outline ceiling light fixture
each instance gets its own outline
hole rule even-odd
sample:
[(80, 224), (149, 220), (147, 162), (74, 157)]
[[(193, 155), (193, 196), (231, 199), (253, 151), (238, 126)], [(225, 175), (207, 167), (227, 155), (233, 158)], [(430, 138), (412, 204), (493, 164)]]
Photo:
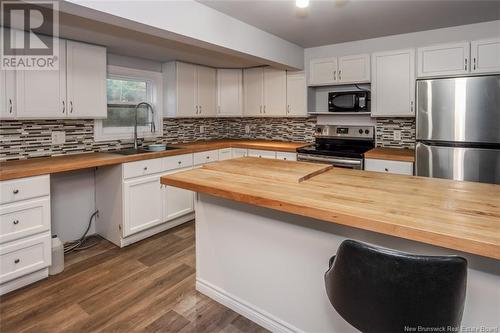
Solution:
[(301, 8), (307, 8), (309, 5), (309, 0), (296, 0), (296, 7)]

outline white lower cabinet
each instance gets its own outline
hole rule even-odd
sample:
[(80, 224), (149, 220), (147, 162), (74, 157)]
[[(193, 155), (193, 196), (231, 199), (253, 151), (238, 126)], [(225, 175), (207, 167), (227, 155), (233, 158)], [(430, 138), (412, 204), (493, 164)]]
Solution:
[(253, 149), (248, 149), (248, 156), (251, 157), (267, 158), (271, 159), (275, 159), (276, 157), (276, 152), (274, 151), (261, 150)]
[(243, 148), (231, 148), (232, 152), (232, 158), (237, 158), (244, 157), (248, 156), (248, 150)]
[[(162, 187), (163, 197), (163, 219), (166, 221), (170, 221), (178, 217), (194, 212), (194, 192), (176, 187), (166, 185)], [(191, 168), (185, 168), (166, 173), (167, 174), (188, 170)]]
[(123, 236), (129, 236), (140, 231), (153, 227), (163, 222), (162, 205), (162, 192), (159, 175), (140, 177), (136, 179), (125, 181), (123, 185), (123, 203), (124, 207)]
[(218, 154), (218, 160), (227, 160), (233, 158), (232, 153), (232, 148), (226, 148), (222, 149), (219, 149)]
[(365, 159), (365, 163), (364, 170), (368, 171), (383, 172), (387, 173), (409, 175), (413, 175), (413, 162), (395, 161), (389, 160), (369, 159)]
[(22, 287), (48, 276), (48, 268), (51, 264), (51, 233), (50, 210), (50, 178), (47, 174), (42, 176), (28, 177), (0, 182), (0, 190), (1, 194), (0, 203), (0, 295)]
[(297, 161), (297, 155), (296, 153), (284, 152), (276, 152), (276, 159), (293, 161)]

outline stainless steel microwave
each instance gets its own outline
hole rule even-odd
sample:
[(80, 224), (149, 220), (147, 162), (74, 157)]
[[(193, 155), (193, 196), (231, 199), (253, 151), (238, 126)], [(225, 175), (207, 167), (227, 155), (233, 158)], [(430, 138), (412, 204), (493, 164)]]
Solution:
[(342, 92), (328, 92), (328, 112), (370, 112), (370, 91), (346, 91)]

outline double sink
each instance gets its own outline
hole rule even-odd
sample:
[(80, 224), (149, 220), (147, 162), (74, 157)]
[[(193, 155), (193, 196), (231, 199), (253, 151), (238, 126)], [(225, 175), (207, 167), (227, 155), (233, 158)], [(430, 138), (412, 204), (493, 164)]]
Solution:
[(178, 147), (166, 146), (165, 149), (161, 150), (150, 150), (141, 148), (135, 149), (136, 148), (125, 149), (117, 151), (113, 151), (112, 153), (123, 155), (127, 155), (144, 154), (156, 152), (166, 151), (169, 150), (173, 150), (181, 148), (182, 147)]

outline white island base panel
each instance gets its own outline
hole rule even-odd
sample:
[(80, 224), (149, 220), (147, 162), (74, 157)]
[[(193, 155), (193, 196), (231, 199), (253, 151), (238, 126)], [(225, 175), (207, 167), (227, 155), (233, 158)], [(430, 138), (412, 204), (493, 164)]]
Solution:
[(356, 331), (339, 316), (331, 305), (327, 297), (324, 284), (324, 274), (328, 267), (329, 258), (334, 255), (341, 242), (346, 239), (353, 239), (397, 250), (420, 254), (447, 255), (457, 254), (467, 258), (469, 264), (466, 302), (462, 325), (466, 327), (499, 329), (500, 321), (500, 261), (424, 244), (399, 238), (339, 225), (219, 198), (198, 193), (196, 203), (196, 286), (197, 290), (273, 332), (352, 332)]

